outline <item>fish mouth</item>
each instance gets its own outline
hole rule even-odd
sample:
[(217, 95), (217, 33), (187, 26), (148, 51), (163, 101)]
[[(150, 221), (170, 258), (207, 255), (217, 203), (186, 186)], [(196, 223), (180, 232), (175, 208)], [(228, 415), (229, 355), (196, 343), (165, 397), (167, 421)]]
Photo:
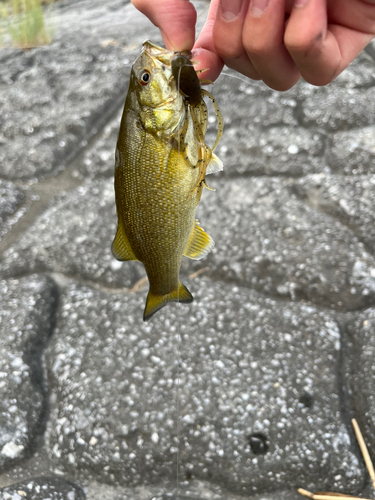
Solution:
[(146, 53), (150, 56), (156, 59), (161, 63), (171, 65), (171, 60), (174, 54), (175, 53), (157, 45), (150, 40), (146, 40), (143, 44), (142, 51)]
[(174, 104), (176, 100), (176, 97), (169, 97), (167, 98), (155, 106), (153, 107), (158, 108), (163, 108), (163, 107), (168, 105), (169, 104)]

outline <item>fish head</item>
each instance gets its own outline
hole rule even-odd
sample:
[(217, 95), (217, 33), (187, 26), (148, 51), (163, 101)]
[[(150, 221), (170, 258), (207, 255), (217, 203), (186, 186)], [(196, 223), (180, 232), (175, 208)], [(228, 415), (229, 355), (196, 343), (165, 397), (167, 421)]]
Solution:
[(130, 90), (136, 97), (134, 104), (138, 109), (139, 114), (142, 124), (146, 130), (160, 133), (163, 135), (173, 134), (184, 119), (185, 108), (183, 98), (177, 88), (177, 85), (172, 73), (171, 63), (174, 56), (174, 52), (157, 46), (151, 42), (146, 41), (143, 45), (142, 52), (135, 61), (132, 67)]

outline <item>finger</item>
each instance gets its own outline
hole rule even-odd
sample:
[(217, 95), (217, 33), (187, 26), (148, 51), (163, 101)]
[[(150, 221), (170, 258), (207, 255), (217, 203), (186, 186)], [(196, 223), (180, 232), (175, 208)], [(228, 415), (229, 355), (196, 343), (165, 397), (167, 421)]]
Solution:
[(191, 50), (194, 44), (195, 38), (195, 34), (196, 12), (194, 7), (189, 0), (132, 0), (133, 5), (145, 15), (149, 18), (152, 23), (159, 28), (164, 42), (167, 49), (175, 51)]
[(227, 66), (253, 79), (260, 79), (258, 74), (245, 51), (242, 40), (242, 32), (249, 4), (249, 0), (216, 0), (217, 9), (215, 18), (212, 27), (212, 41), (214, 50)]
[(198, 74), (198, 78), (206, 80), (204, 79), (210, 80), (213, 82), (217, 79), (220, 74), (224, 64), (220, 57), (214, 52), (207, 50), (203, 48), (193, 48), (192, 55), (192, 60), (198, 64), (194, 64), (194, 68), (198, 71), (199, 70), (207, 70)]
[(281, 0), (251, 0), (249, 9), (244, 23), (242, 39), (246, 52), (251, 62), (263, 81), (271, 88), (282, 91), (291, 88), (300, 78), (300, 74), (291, 56), (284, 45), (285, 15), (285, 1)]
[(212, 0), (206, 22), (194, 46), (192, 53), (192, 59), (198, 63), (194, 65), (196, 70), (202, 69), (206, 69), (208, 70), (198, 75), (202, 79), (208, 79), (212, 81), (215, 81), (219, 75), (222, 69), (224, 64), (222, 60), (216, 52), (215, 49), (212, 38), (212, 31), (217, 13), (218, 4), (218, 0)]
[(286, 30), (284, 40), (287, 48), (305, 80), (314, 85), (326, 85), (339, 75), (368, 43), (371, 39), (372, 35), (356, 31), (346, 27), (332, 24), (327, 25), (327, 11), (326, 0), (296, 0)]
[(336, 24), (350, 28), (362, 32), (375, 34), (375, 0), (340, 0), (340, 2), (336, 2), (328, 1), (328, 23), (333, 22)]

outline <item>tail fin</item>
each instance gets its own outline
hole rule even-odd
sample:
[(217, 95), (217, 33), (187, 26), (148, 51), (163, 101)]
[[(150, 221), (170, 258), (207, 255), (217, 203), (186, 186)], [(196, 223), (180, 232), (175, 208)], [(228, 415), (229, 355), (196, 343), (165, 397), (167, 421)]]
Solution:
[(179, 287), (174, 290), (170, 293), (165, 295), (159, 295), (153, 294), (150, 290), (146, 300), (146, 304), (143, 317), (143, 321), (148, 321), (154, 314), (168, 303), (171, 302), (190, 303), (194, 300), (192, 295), (189, 291), (183, 284), (179, 282)]

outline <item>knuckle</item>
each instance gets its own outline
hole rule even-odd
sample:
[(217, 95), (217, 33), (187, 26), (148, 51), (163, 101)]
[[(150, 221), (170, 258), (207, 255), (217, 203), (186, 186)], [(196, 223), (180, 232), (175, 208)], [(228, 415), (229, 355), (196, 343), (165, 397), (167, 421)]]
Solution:
[(324, 33), (320, 32), (314, 36), (310, 36), (306, 37), (301, 33), (297, 35), (289, 35), (287, 31), (284, 38), (284, 43), (288, 51), (293, 54), (301, 55), (305, 57), (317, 57), (321, 52), (323, 48), (323, 34)]
[(271, 53), (274, 47), (273, 45), (273, 41), (268, 41), (266, 37), (263, 36), (251, 37), (246, 33), (244, 33), (243, 40), (243, 44), (247, 53), (249, 56), (262, 57), (266, 56)]
[(230, 44), (220, 36), (214, 36), (213, 41), (215, 48), (215, 50), (219, 57), (224, 60), (231, 59), (237, 59), (243, 54), (243, 50), (242, 46), (238, 43), (233, 43), (233, 40)]

